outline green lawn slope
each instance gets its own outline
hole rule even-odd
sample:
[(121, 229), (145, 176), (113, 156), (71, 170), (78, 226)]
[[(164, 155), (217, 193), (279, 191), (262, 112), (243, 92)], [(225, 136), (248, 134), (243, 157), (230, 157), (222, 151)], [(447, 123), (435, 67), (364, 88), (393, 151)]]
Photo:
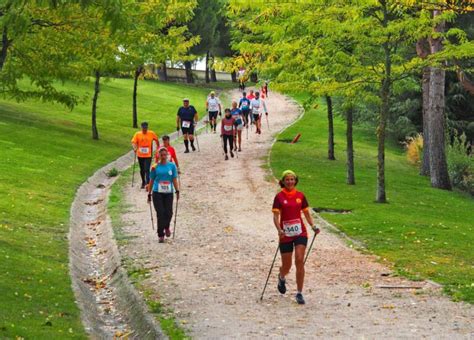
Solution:
[[(320, 102), (319, 108), (308, 110), (302, 119), (282, 133), (278, 139), (291, 139), (298, 133), (303, 133), (300, 141), (293, 145), (283, 142), (275, 143), (271, 155), (271, 167), (277, 175), (287, 168), (293, 168), (300, 176), (299, 189), (305, 192), (312, 206), (317, 207), (352, 210), (352, 214), (321, 214), (327, 219), (352, 238), (362, 241), (367, 248), (395, 267), (397, 273), (414, 278), (429, 278), (444, 285), (446, 291), (456, 300), (474, 301), (474, 216), (474, 199), (462, 193), (431, 189), (428, 179), (418, 175), (418, 169), (407, 163), (404, 151), (400, 146), (388, 143), (386, 151), (386, 171), (388, 204), (375, 204), (377, 148), (374, 129), (356, 127), (354, 131), (356, 186), (345, 185), (345, 121), (335, 118), (336, 161), (328, 161), (327, 156), (327, 121), (326, 106)], [(294, 97), (301, 102), (306, 98), (303, 94)]]
[[(131, 101), (133, 80), (118, 79), (103, 83), (98, 104), (98, 124), (100, 141), (91, 140), (90, 115), (90, 100), (70, 112), (62, 106), (32, 101), (20, 104), (4, 100), (0, 101), (0, 305), (0, 338), (86, 338), (69, 281), (67, 240), (69, 209), (78, 186), (97, 169), (118, 157), (130, 149), (130, 140), (135, 130), (131, 128)], [(209, 89), (189, 87), (183, 85), (141, 81), (139, 85), (139, 121), (148, 120), (150, 128), (160, 134), (175, 130), (175, 115), (183, 97), (189, 97), (201, 115), (204, 111), (204, 102)], [(92, 92), (93, 86), (92, 81), (79, 84), (68, 84), (64, 86), (81, 96)]]

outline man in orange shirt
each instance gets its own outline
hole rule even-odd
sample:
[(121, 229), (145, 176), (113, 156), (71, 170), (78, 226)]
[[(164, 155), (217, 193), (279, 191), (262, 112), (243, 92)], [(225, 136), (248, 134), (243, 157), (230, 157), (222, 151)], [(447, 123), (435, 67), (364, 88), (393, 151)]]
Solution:
[(142, 181), (141, 189), (145, 188), (145, 186), (150, 180), (150, 170), (151, 162), (153, 154), (153, 140), (156, 144), (158, 149), (160, 145), (158, 137), (154, 132), (148, 129), (148, 123), (144, 121), (141, 125), (142, 130), (135, 133), (131, 141), (134, 150), (138, 159), (139, 164), (140, 168), (140, 173)]

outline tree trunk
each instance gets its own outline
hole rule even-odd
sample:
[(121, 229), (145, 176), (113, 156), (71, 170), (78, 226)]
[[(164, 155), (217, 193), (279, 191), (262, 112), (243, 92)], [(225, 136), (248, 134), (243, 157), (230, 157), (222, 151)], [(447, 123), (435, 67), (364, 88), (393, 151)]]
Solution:
[(132, 105), (133, 109), (132, 115), (133, 119), (133, 123), (132, 124), (133, 128), (138, 128), (137, 99), (137, 89), (139, 76), (142, 74), (143, 70), (143, 66), (139, 66), (135, 71), (134, 78), (133, 97), (133, 101)]
[[(385, 74), (382, 82), (381, 93), (381, 106), (379, 119), (379, 123), (377, 129), (378, 153), (377, 158), (377, 180), (376, 203), (387, 203), (386, 193), (385, 172), (385, 143), (387, 119), (389, 112), (389, 103), (391, 83), (391, 54), (390, 47), (386, 41), (383, 46), (385, 57), (384, 67), (385, 69)], [(384, 21), (388, 20), (385, 14)]]
[(233, 83), (236, 83), (237, 81), (237, 75), (235, 71), (232, 71), (231, 74), (231, 79)]
[(3, 29), (2, 36), (2, 46), (0, 54), (0, 71), (3, 70), (3, 67), (6, 61), (8, 50), (10, 44), (10, 40), (8, 38), (8, 33), (6, 25)]
[(189, 61), (185, 61), (184, 63), (186, 74), (186, 82), (189, 83), (194, 83), (194, 80), (191, 67), (191, 62)]
[[(430, 174), (432, 187), (447, 190), (451, 190), (451, 185), (448, 172), (445, 148), (445, 119), (444, 115), (445, 103), (445, 71), (437, 67), (431, 67), (429, 89), (429, 100), (430, 102), (428, 116), (429, 144), (429, 148)], [(431, 54), (439, 52), (442, 48), (442, 41), (439, 37), (430, 39), (430, 44)], [(444, 32), (444, 23), (440, 22), (434, 29), (435, 32)], [(433, 13), (434, 17), (442, 14), (438, 11), (434, 9)]]
[(422, 162), (420, 170), (420, 175), (426, 176), (430, 176), (429, 149), (429, 132), (428, 125), (429, 99), (429, 94), (430, 72), (430, 67), (425, 67), (423, 71), (422, 80), (422, 113), (423, 135), (423, 151)]
[(258, 76), (256, 72), (252, 72), (250, 75), (250, 81), (256, 83), (258, 82)]
[(158, 75), (160, 80), (163, 81), (168, 81), (167, 70), (166, 62), (165, 62), (161, 64), (158, 69)]
[(346, 149), (347, 157), (347, 184), (351, 185), (355, 185), (355, 177), (354, 160), (353, 137), (353, 108), (351, 107), (347, 110), (346, 125), (347, 123), (346, 129), (346, 133), (347, 151)]
[(206, 83), (210, 83), (209, 71), (210, 55), (209, 51), (206, 52), (205, 69), (205, 81)]
[(92, 137), (95, 141), (99, 139), (99, 135), (97, 127), (96, 121), (97, 103), (100, 90), (100, 79), (101, 75), (99, 70), (95, 70), (95, 81), (94, 94), (92, 104)]
[(217, 79), (215, 67), (215, 56), (213, 55), (211, 55), (211, 81), (213, 82), (217, 82)]
[(335, 160), (334, 145), (334, 136), (333, 115), (333, 108), (332, 99), (330, 96), (326, 95), (325, 97), (327, 104), (328, 127), (328, 159), (331, 160)]

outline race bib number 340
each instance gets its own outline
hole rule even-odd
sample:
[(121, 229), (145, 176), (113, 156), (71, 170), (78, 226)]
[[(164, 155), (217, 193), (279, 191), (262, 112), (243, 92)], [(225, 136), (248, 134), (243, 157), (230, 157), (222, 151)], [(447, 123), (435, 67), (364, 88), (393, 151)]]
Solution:
[(283, 229), (285, 236), (289, 237), (293, 237), (298, 236), (302, 233), (302, 225), (300, 220), (298, 219), (294, 219), (296, 220), (284, 221), (283, 224)]

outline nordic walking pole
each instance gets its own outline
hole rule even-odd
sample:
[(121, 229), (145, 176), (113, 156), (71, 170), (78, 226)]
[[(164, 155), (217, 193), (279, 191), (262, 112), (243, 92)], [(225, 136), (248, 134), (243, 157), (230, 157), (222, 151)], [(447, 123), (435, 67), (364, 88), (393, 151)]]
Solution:
[(196, 134), (195, 137), (197, 145), (198, 151), (199, 152), (200, 152), (200, 148), (198, 138), (198, 133), (196, 130)]
[(265, 285), (260, 298), (260, 301), (262, 301), (270, 276), (275, 263), (279, 248), (279, 244), (278, 243), (277, 247), (273, 260), (270, 270), (267, 277)]
[(266, 113), (265, 116), (266, 116), (267, 126), (270, 131), (270, 127), (268, 117), (268, 113)]
[(305, 264), (311, 251), (312, 247), (316, 237), (319, 233), (320, 232), (318, 228), (316, 232), (315, 232), (309, 248), (308, 249), (304, 262), (304, 264)]
[(175, 238), (176, 226), (177, 221), (178, 207), (179, 199), (177, 199), (176, 202), (175, 214), (174, 219), (173, 236), (172, 238), (174, 239)]
[(223, 155), (225, 155), (225, 150), (223, 136), (219, 137), (221, 138), (221, 143), (222, 147)]
[(154, 230), (154, 221), (152, 208), (151, 204), (151, 200), (150, 202), (148, 202), (150, 208), (151, 222), (152, 226), (152, 230)]
[(134, 178), (135, 170), (137, 155), (135, 149), (134, 152), (134, 160), (132, 172), (132, 181), (131, 185), (133, 188), (134, 184)]

